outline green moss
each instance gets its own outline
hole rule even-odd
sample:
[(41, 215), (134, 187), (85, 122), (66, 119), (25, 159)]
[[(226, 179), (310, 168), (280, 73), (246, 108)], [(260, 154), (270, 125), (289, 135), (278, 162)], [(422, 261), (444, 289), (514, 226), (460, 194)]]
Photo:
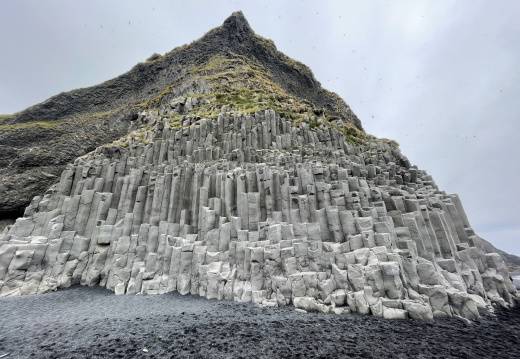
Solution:
[(209, 73), (217, 71), (221, 71), (224, 69), (229, 69), (236, 66), (237, 64), (246, 65), (246, 61), (240, 58), (240, 55), (236, 55), (237, 57), (228, 58), (221, 55), (215, 55), (206, 62), (200, 65), (191, 67), (187, 72), (194, 73)]
[(349, 123), (344, 124), (340, 126), (333, 124), (326, 120), (323, 123), (327, 126), (337, 130), (344, 134), (346, 140), (348, 144), (355, 145), (366, 144), (371, 137), (364, 132), (358, 129), (353, 125)]
[(310, 128), (315, 129), (317, 129), (319, 127), (320, 123), (318, 121), (314, 121), (309, 124)]
[(388, 144), (392, 147), (395, 148), (399, 147), (399, 143), (397, 141), (385, 138), (381, 138), (381, 140), (383, 143), (387, 143)]
[(201, 117), (203, 118), (210, 119), (214, 119), (218, 118), (218, 112), (214, 112), (215, 111), (211, 112), (205, 112), (201, 113)]
[(147, 59), (146, 58), (146, 63), (152, 63), (161, 61), (166, 57), (155, 53), (152, 55)]
[[(77, 115), (74, 115), (74, 117), (70, 118), (48, 121), (34, 121), (22, 123), (16, 123), (10, 124), (0, 125), (0, 130), (9, 131), (16, 130), (20, 130), (31, 129), (37, 127), (47, 129), (56, 129), (60, 127), (62, 123), (65, 123), (70, 121), (75, 122), (80, 121), (88, 121), (94, 119), (98, 119), (107, 117), (112, 116), (124, 110), (128, 106), (122, 106), (122, 107), (115, 109), (107, 111), (94, 113), (85, 113)], [(0, 118), (0, 124), (3, 119), (11, 117), (13, 115), (3, 115), (6, 117)]]
[(35, 122), (20, 123), (1, 125), (0, 126), (0, 131), (26, 130), (38, 127), (46, 129), (55, 129), (59, 127), (60, 125), (59, 121), (33, 121)]
[(116, 109), (108, 111), (95, 113), (86, 114), (86, 116), (97, 119), (113, 115), (121, 111), (124, 108), (120, 108)]
[(240, 113), (249, 114), (253, 114), (258, 111), (264, 111), (265, 109), (266, 108), (256, 107), (250, 107), (252, 108), (248, 108), (241, 110), (237, 111)]
[[(241, 113), (252, 113), (269, 108), (274, 110), (284, 118), (294, 120), (298, 118), (298, 114), (303, 114), (307, 111), (305, 106), (287, 93), (269, 78), (267, 69), (240, 55), (233, 54), (231, 58), (216, 56), (212, 58), (206, 63), (190, 70), (194, 74), (202, 74), (206, 80), (210, 82), (215, 92), (207, 96), (215, 99), (208, 107), (221, 106), (229, 106), (231, 110)], [(205, 113), (205, 108), (199, 108), (198, 112)]]
[(128, 148), (129, 146), (128, 147), (128, 142), (115, 141), (111, 144), (118, 146), (122, 148)]
[(187, 98), (189, 97), (194, 98), (206, 98), (211, 97), (211, 95), (215, 96), (213, 95), (215, 94), (189, 94), (184, 96)]
[(182, 127), (181, 122), (181, 117), (183, 117), (179, 114), (169, 118), (169, 122), (170, 128), (176, 129), (177, 130), (181, 128)]
[(177, 86), (183, 81), (184, 77), (185, 76), (180, 76), (173, 84), (168, 86), (156, 96), (142, 103), (133, 106), (137, 108), (148, 109), (149, 109), (153, 107), (159, 107), (161, 104), (162, 100), (166, 95), (170, 94), (172, 89)]
[(144, 131), (140, 131), (142, 132), (138, 132), (133, 135), (133, 138), (138, 141), (144, 144), (151, 144), (151, 142), (145, 140), (144, 135)]
[(209, 82), (213, 92), (207, 94), (196, 94), (187, 96), (209, 99), (209, 104), (200, 105), (196, 111), (199, 116), (206, 118), (216, 118), (220, 112), (220, 107), (229, 106), (230, 110), (242, 113), (252, 113), (270, 108), (286, 119), (292, 120), (295, 125), (302, 121), (304, 116), (313, 113), (314, 107), (307, 101), (300, 101), (290, 95), (272, 80), (268, 69), (248, 58), (241, 55), (231, 53), (226, 56), (216, 55), (204, 63), (189, 69), (187, 74), (181, 77), (173, 84), (166, 88), (154, 98), (135, 106), (137, 108), (149, 109), (160, 107), (163, 97), (167, 95), (188, 76), (192, 79), (199, 77)]
[(8, 118), (10, 118), (14, 115), (3, 114), (0, 114), (0, 123), (4, 120)]
[[(173, 88), (177, 86), (188, 77), (193, 80), (204, 78), (211, 85), (211, 92), (206, 94), (199, 94), (187, 95), (187, 97), (195, 97), (209, 100), (198, 102), (203, 103), (191, 112), (201, 118), (212, 119), (217, 118), (223, 106), (228, 107), (229, 111), (236, 113), (252, 114), (267, 109), (272, 109), (283, 118), (291, 121), (293, 126), (298, 126), (305, 121), (314, 131), (322, 125), (334, 128), (344, 134), (347, 141), (352, 144), (361, 144), (367, 141), (366, 135), (352, 125), (334, 125), (331, 121), (338, 120), (339, 116), (328, 116), (324, 109), (315, 107), (311, 102), (303, 99), (298, 99), (288, 93), (274, 82), (268, 69), (252, 60), (241, 55), (231, 53), (225, 56), (216, 55), (200, 65), (191, 67), (186, 75), (182, 76), (173, 84), (164, 89), (159, 95), (137, 106), (148, 110), (160, 107), (164, 96), (170, 94)], [(170, 118), (170, 127), (177, 130), (182, 128), (181, 115), (166, 115), (161, 118)], [(265, 41), (266, 48), (276, 50), (273, 43), (260, 37), (259, 41)], [(311, 71), (302, 64), (298, 65), (290, 64), (299, 71)], [(321, 121), (308, 121), (311, 116), (326, 117)], [(336, 94), (326, 92), (329, 98), (336, 99)], [(294, 60), (287, 58), (282, 59), (289, 63)]]

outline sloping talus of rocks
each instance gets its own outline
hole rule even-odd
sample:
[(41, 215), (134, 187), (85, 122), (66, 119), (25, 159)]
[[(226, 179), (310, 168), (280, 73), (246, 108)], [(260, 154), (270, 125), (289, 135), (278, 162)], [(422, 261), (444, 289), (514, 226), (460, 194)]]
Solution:
[[(499, 254), (483, 252), (482, 240), (473, 231), (458, 197), (441, 191), (427, 172), (411, 165), (395, 142), (367, 135), (346, 116), (331, 114), (308, 99), (288, 90), (273, 80), (276, 72), (256, 58), (227, 51), (189, 68), (177, 83), (136, 108), (128, 134), (68, 163), (55, 184), (32, 200), (25, 213), (0, 235), (0, 296), (44, 293), (76, 284), (104, 286), (118, 294), (158, 294), (175, 291), (213, 298), (253, 302), (267, 306), (292, 305), (300, 310), (340, 313), (356, 312), (391, 318), (417, 318), (430, 320), (435, 317), (458, 316), (474, 320), (479, 317), (478, 307), (515, 306), (520, 297)], [(248, 28), (226, 33), (242, 45), (241, 34), (249, 32), (247, 22), (230, 19), (224, 24)]]

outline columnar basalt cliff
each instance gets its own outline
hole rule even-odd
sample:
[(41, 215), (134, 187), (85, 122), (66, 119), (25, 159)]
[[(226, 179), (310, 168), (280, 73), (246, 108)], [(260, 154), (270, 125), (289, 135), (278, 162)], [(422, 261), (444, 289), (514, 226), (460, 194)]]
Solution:
[[(76, 284), (105, 286), (117, 294), (158, 294), (173, 291), (236, 301), (251, 301), (267, 306), (291, 305), (307, 311), (347, 313), (352, 311), (391, 318), (431, 318), (456, 315), (471, 319), (479, 318), (478, 308), (491, 305), (514, 306), (520, 298), (498, 253), (484, 253), (481, 240), (472, 230), (459, 198), (439, 190), (431, 176), (409, 163), (395, 142), (367, 135), (349, 107), (334, 94), (323, 90), (306, 67), (278, 53), (272, 43), (254, 34), (241, 13), (236, 13), (196, 43), (161, 57), (156, 56), (115, 81), (146, 68), (158, 66), (152, 82), (139, 84), (152, 95), (140, 97), (140, 104), (123, 99), (112, 106), (132, 105), (125, 113), (131, 114), (127, 132), (114, 142), (104, 145), (66, 165), (58, 181), (44, 194), (36, 195), (19, 220), (0, 235), (0, 296), (43, 293)], [(49, 113), (49, 118), (72, 110), (40, 105), (19, 114), (16, 121), (31, 121), (31, 112)], [(164, 71), (170, 65), (182, 69), (169, 78)], [(107, 84), (84, 92), (106, 91)]]
[(274, 43), (255, 34), (242, 14), (238, 11), (228, 18), (223, 25), (210, 31), (196, 42), (175, 49), (163, 56), (154, 55), (145, 62), (137, 64), (129, 72), (99, 85), (59, 94), (39, 104), (13, 115), (0, 115), (0, 197), (0, 218), (15, 218), (21, 215), (33, 197), (43, 192), (53, 184), (68, 163), (101, 145), (111, 142), (132, 130), (132, 124), (137, 115), (136, 108), (148, 101), (158, 100), (169, 88), (175, 88), (175, 95), (199, 93), (186, 79), (190, 76), (190, 70), (217, 56), (242, 56), (263, 65), (263, 69), (276, 86), (294, 96), (307, 100), (320, 110), (343, 119), (361, 129), (361, 123), (345, 102), (335, 94), (323, 89), (308, 67), (289, 58), (277, 50)]

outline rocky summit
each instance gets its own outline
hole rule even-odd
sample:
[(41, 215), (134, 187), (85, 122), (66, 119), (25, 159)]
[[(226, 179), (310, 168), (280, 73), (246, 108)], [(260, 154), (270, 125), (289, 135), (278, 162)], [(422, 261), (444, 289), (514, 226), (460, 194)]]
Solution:
[(44, 293), (76, 284), (104, 286), (118, 294), (158, 294), (175, 291), (211, 298), (253, 302), (266, 306), (293, 306), (299, 310), (338, 314), (356, 312), (389, 318), (479, 317), (479, 308), (516, 306), (520, 297), (499, 254), (485, 252), (481, 238), (474, 233), (458, 197), (440, 190), (430, 175), (409, 163), (395, 141), (377, 138), (364, 132), (360, 121), (342, 98), (322, 88), (306, 66), (278, 52), (273, 42), (256, 35), (240, 11), (197, 41), (162, 55), (154, 55), (120, 77), (94, 87), (63, 93), (0, 121), (0, 135), (5, 171), (0, 176), (0, 213), (16, 213), (31, 200), (21, 217), (0, 235), (0, 296)]

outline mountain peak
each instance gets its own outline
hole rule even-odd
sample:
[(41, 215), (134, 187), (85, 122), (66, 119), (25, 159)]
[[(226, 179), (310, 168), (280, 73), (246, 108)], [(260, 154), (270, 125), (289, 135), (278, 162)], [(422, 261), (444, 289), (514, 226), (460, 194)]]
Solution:
[(242, 11), (236, 11), (231, 14), (223, 23), (223, 28), (227, 29), (230, 32), (235, 33), (243, 33), (254, 34), (254, 32), (250, 26)]

